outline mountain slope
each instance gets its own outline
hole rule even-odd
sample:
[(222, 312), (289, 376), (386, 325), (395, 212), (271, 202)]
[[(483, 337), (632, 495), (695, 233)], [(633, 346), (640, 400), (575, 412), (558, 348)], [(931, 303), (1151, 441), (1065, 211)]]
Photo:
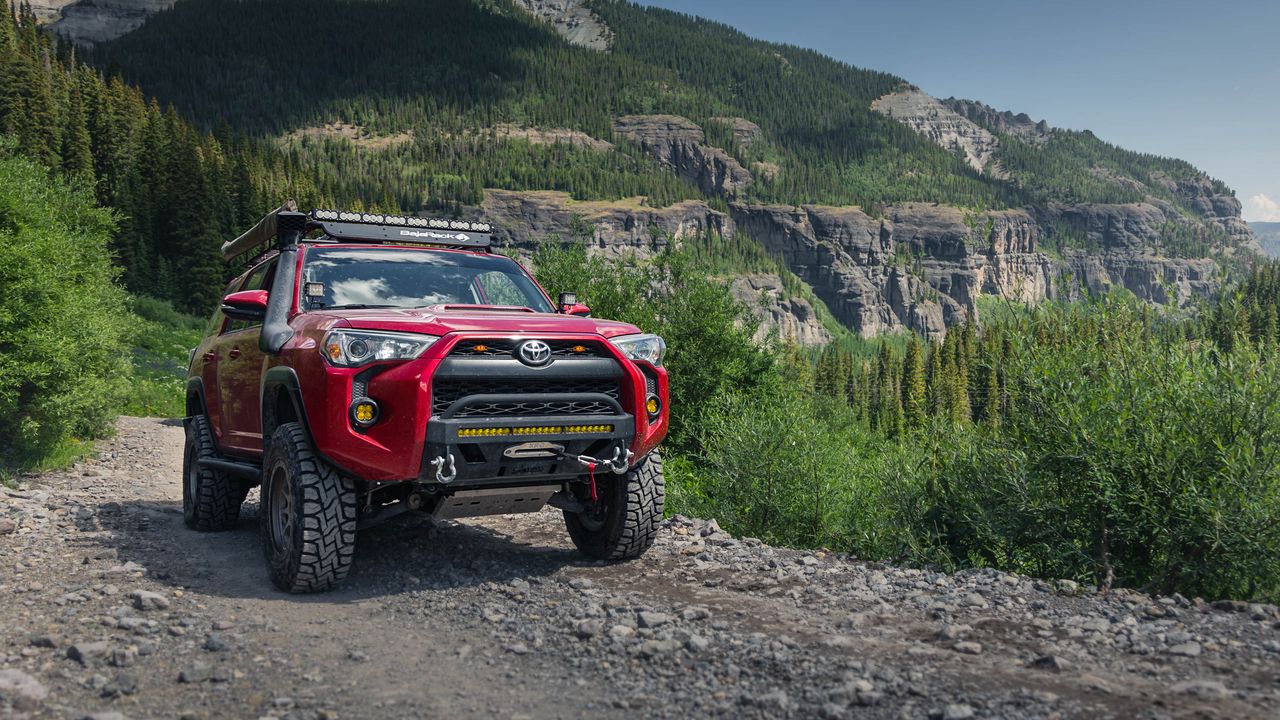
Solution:
[[(210, 128), (222, 124), (275, 140), (327, 197), (390, 208), (498, 214), (510, 237), (533, 243), (528, 227), (563, 236), (581, 233), (583, 212), (603, 219), (589, 229), (595, 243), (653, 250), (657, 228), (672, 227), (675, 237), (699, 232), (745, 233), (802, 277), (845, 325), (863, 334), (906, 326), (935, 334), (974, 311), (983, 291), (1033, 299), (1120, 286), (1154, 302), (1180, 302), (1211, 291), (1219, 281), (1218, 263), (1254, 246), (1231, 191), (1185, 162), (1124, 151), (1085, 133), (1057, 130), (968, 101), (937, 101), (890, 74), (859, 69), (801, 48), (754, 40), (723, 24), (622, 2), (459, 0), (353, 3), (336, 0), (185, 0), (127, 35), (99, 47), (94, 57)], [(307, 17), (306, 52), (278, 37), (298, 17)], [(675, 204), (693, 220), (649, 224), (658, 210)], [(518, 202), (485, 188), (532, 193)]]
[(1280, 222), (1250, 222), (1249, 226), (1258, 239), (1263, 252), (1273, 257), (1280, 257)]

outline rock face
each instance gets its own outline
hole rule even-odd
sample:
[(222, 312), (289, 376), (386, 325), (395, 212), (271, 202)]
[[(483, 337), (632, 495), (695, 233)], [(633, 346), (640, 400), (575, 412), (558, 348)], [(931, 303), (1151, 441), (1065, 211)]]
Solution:
[(729, 126), (735, 141), (738, 145), (744, 148), (748, 147), (763, 135), (763, 130), (756, 124), (746, 119), (738, 117), (717, 117), (712, 120)]
[[(703, 129), (688, 119), (672, 115), (633, 115), (617, 118), (613, 129), (615, 136), (630, 139), (680, 177), (709, 195), (736, 196), (752, 184), (753, 177), (737, 160), (722, 149), (708, 146)], [(753, 139), (758, 136), (759, 127), (755, 127), (755, 133), (745, 130)]]
[[(969, 212), (953, 207), (919, 203), (887, 207), (878, 219), (852, 207), (792, 206), (731, 203), (727, 216), (696, 200), (661, 208), (645, 207), (641, 198), (614, 202), (578, 202), (563, 193), (487, 190), (481, 214), (496, 225), (498, 241), (528, 251), (549, 236), (584, 239), (591, 252), (615, 257), (633, 253), (643, 256), (663, 250), (668, 243), (709, 231), (725, 235), (745, 233), (807, 283), (842, 324), (865, 336), (907, 327), (935, 338), (976, 311), (978, 296), (985, 294), (1026, 302), (1125, 288), (1141, 299), (1163, 304), (1181, 304), (1212, 293), (1222, 281), (1213, 259), (1180, 259), (1160, 255), (1161, 228), (1171, 221), (1165, 210), (1153, 204), (1103, 205), (1051, 205), (1043, 209)], [(735, 294), (757, 310), (767, 328), (806, 344), (820, 344), (830, 338), (808, 302), (784, 294), (780, 278), (770, 275), (746, 275), (733, 282)], [(1092, 250), (1065, 249), (1059, 258), (1041, 251), (1045, 228), (1071, 227)], [(757, 308), (762, 294), (769, 302)]]
[(983, 103), (964, 99), (949, 98), (940, 102), (949, 109), (971, 121), (986, 127), (994, 128), (999, 132), (1017, 136), (1022, 139), (1038, 145), (1045, 141), (1051, 128), (1045, 120), (1035, 121), (1024, 113), (1015, 114), (1008, 111), (999, 111)]
[(575, 201), (566, 193), (550, 191), (522, 192), (486, 189), (481, 215), (496, 226), (495, 238), (503, 244), (526, 250), (533, 250), (539, 242), (553, 235), (566, 239), (583, 238), (593, 253), (618, 256), (633, 252), (645, 255), (664, 249), (670, 239), (675, 241), (711, 230), (721, 234), (733, 234), (728, 216), (710, 209), (704, 202), (688, 201), (662, 208), (646, 207), (640, 198), (612, 202), (602, 201)]
[(802, 346), (821, 346), (831, 341), (831, 335), (822, 325), (813, 306), (803, 298), (788, 296), (784, 289), (782, 279), (774, 274), (752, 274), (735, 277), (729, 286), (735, 297), (750, 308), (763, 323), (756, 335), (757, 340), (765, 339), (772, 331), (781, 340), (794, 342)]
[(55, 32), (79, 44), (89, 44), (114, 39), (137, 28), (152, 14), (173, 7), (175, 0), (80, 0), (76, 2), (65, 2), (61, 0), (44, 0), (33, 5), (43, 8), (37, 13), (53, 21), (52, 27)]
[(950, 109), (941, 102), (914, 86), (908, 86), (898, 91), (884, 96), (872, 103), (872, 108), (910, 127), (918, 133), (944, 148), (959, 148), (972, 168), (980, 172), (984, 171), (997, 146), (997, 139), (992, 133)]
[(606, 52), (612, 42), (614, 34), (603, 21), (577, 0), (515, 0), (515, 4), (531, 14), (552, 24), (556, 31), (572, 44)]

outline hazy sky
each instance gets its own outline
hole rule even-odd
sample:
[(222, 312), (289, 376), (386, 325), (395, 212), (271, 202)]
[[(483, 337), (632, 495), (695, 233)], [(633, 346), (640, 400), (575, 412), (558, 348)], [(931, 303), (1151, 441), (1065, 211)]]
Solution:
[(1093, 130), (1100, 138), (1127, 148), (1183, 158), (1235, 188), (1247, 220), (1280, 221), (1280, 0), (641, 0), (647, 3), (725, 22), (754, 37), (812, 48), (854, 65), (891, 72), (942, 98), (953, 96), (979, 100), (1000, 109), (1024, 112), (1053, 126)]

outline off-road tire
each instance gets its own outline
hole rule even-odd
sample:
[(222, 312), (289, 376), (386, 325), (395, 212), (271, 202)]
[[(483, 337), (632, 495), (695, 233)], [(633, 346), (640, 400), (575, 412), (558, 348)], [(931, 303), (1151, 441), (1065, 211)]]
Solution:
[(198, 460), (218, 458), (208, 420), (204, 415), (195, 415), (186, 424), (186, 437), (183, 468), (183, 507), (184, 521), (187, 526), (198, 531), (222, 531), (235, 527), (238, 522), (241, 508), (249, 489), (248, 484), (224, 471), (198, 465)]
[(663, 516), (664, 500), (664, 480), (661, 456), (654, 451), (624, 475), (596, 472), (598, 502), (595, 513), (589, 510), (582, 513), (564, 511), (564, 517), (569, 534), (578, 550), (591, 558), (607, 560), (625, 560), (639, 557), (652, 545)]
[(345, 578), (352, 564), (357, 526), (357, 497), (354, 485), (318, 456), (299, 423), (284, 423), (274, 431), (265, 459), (261, 491), (260, 540), (272, 582), (280, 589), (296, 594), (330, 590)]

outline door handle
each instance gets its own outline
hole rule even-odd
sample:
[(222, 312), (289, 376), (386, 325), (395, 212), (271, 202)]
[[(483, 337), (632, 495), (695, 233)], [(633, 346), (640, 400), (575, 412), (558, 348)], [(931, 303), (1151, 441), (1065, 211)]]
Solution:
[(213, 362), (217, 360), (217, 353), (212, 351), (207, 352), (203, 355), (203, 359), (207, 362)]
[(228, 358), (235, 359), (241, 356), (241, 351), (237, 348), (232, 348), (228, 353)]

